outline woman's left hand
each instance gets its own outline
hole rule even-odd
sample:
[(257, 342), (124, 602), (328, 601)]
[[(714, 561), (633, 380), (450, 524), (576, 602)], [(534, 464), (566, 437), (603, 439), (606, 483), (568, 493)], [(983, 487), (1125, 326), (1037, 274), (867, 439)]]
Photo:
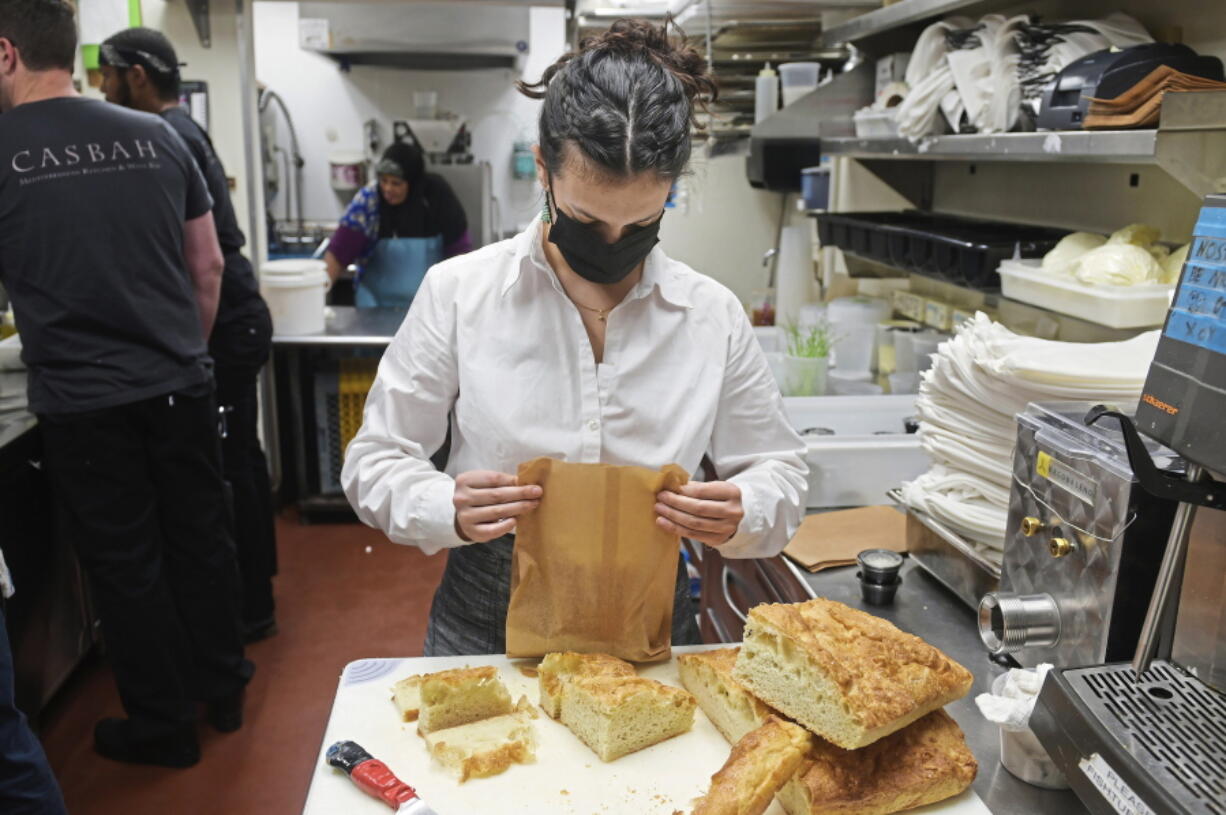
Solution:
[(658, 494), (655, 509), (657, 514), (656, 525), (668, 532), (715, 546), (725, 543), (734, 536), (744, 515), (739, 487), (729, 482), (691, 482), (681, 486), (677, 492), (664, 491)]

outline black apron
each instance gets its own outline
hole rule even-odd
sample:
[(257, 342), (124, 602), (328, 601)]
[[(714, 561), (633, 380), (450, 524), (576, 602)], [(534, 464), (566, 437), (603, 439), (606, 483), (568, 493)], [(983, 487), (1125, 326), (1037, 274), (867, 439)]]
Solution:
[[(505, 626), (510, 594), (511, 567), (514, 536), (507, 535), (486, 543), (471, 544), (449, 550), (444, 575), (433, 599), (427, 631), (424, 652), (425, 656), (505, 654)], [(679, 556), (671, 636), (673, 645), (701, 644), (701, 640), (689, 594), (689, 581), (684, 561)]]

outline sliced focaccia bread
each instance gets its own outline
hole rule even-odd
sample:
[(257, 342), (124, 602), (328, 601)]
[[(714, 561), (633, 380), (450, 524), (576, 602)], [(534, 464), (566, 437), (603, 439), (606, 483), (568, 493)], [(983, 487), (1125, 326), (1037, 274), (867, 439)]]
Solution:
[(569, 679), (601, 677), (635, 677), (635, 670), (630, 663), (607, 654), (583, 654), (571, 652), (546, 653), (538, 669), (541, 706), (552, 719), (560, 716), (563, 685)]
[(428, 748), (434, 759), (453, 772), (461, 783), (471, 778), (487, 777), (505, 772), (513, 763), (530, 763), (535, 760), (536, 738), (531, 711), (522, 708), (513, 713), (484, 719), (455, 727), (431, 732), (424, 737)]
[(418, 733), (422, 735), (493, 717), (511, 713), (514, 708), (509, 692), (499, 677), (497, 670), (492, 665), (448, 670), (424, 675), (420, 683), (420, 712), (418, 720)]
[(696, 803), (692, 815), (761, 815), (770, 805), (776, 793), (797, 771), (815, 739), (807, 730), (770, 714), (763, 724), (737, 741), (723, 767), (713, 776), (708, 793)]
[(681, 684), (694, 695), (700, 708), (730, 744), (735, 744), (746, 734), (764, 723), (774, 710), (747, 691), (732, 675), (739, 648), (724, 648), (677, 655)]
[(421, 704), (421, 687), (422, 675), (413, 675), (396, 682), (392, 688), (392, 699), (404, 722), (416, 721), (419, 717)]
[(635, 677), (596, 677), (567, 680), (562, 693), (560, 720), (604, 761), (609, 761), (688, 731), (692, 727), (696, 700), (687, 691), (652, 680)]
[(758, 698), (837, 746), (852, 750), (868, 745), (967, 694), (972, 682), (971, 673), (937, 649), (880, 618), (819, 597), (800, 604), (762, 604), (751, 609), (733, 677)]
[(789, 815), (886, 815), (941, 801), (959, 794), (969, 787), (976, 776), (977, 764), (958, 725), (943, 711), (934, 711), (907, 727), (858, 750), (844, 750), (817, 738), (799, 770), (776, 794)]

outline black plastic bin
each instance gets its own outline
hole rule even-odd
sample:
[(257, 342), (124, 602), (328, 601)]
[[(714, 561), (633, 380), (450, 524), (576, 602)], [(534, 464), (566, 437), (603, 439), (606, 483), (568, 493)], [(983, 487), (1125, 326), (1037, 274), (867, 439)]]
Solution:
[(893, 266), (903, 270), (936, 276), (957, 283), (990, 290), (999, 289), (998, 267), (1001, 261), (1018, 255), (1024, 258), (1042, 257), (1069, 231), (1059, 229), (991, 221), (910, 210), (890, 213), (817, 213), (820, 241), (869, 260)]

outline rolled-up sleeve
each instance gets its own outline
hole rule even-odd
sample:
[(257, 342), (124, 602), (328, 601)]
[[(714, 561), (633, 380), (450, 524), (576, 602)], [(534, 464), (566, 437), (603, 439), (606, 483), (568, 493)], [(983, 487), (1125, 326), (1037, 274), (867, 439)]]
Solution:
[(716, 548), (724, 557), (737, 558), (772, 557), (783, 549), (800, 524), (807, 495), (808, 468), (804, 459), (806, 445), (786, 420), (781, 394), (744, 312), (736, 308), (729, 345), (729, 355), (709, 453), (718, 477), (737, 485), (741, 490), (744, 516), (735, 536)]
[(417, 546), (427, 554), (466, 544), (454, 531), (454, 480), (434, 467), (429, 458), (445, 440), (448, 417), (459, 391), (455, 341), (454, 299), (441, 294), (439, 289), (448, 285), (448, 274), (427, 274), (406, 318), (383, 357), (366, 402), (362, 426), (346, 450), (341, 482), (347, 498), (362, 521), (383, 531), (393, 542)]

